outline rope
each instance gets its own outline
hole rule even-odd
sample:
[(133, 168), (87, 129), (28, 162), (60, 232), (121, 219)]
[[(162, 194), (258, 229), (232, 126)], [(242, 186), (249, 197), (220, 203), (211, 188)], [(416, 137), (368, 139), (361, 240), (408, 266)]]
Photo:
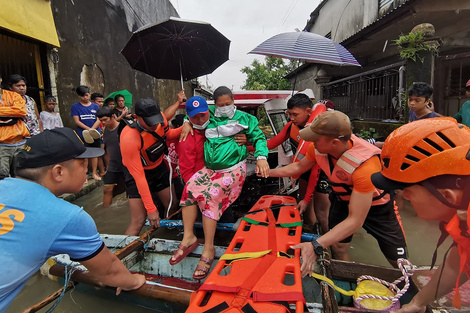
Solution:
[(67, 285), (69, 284), (72, 274), (74, 273), (76, 269), (73, 267), (70, 268), (70, 270), (68, 270), (68, 265), (65, 265), (64, 282), (64, 286), (60, 295), (53, 305), (45, 312), (47, 313), (51, 313), (59, 304), (64, 296), (67, 289)]
[(135, 240), (143, 243), (144, 252), (145, 251), (149, 250), (148, 249), (148, 244), (150, 241), (150, 232), (148, 231), (146, 232), (147, 236), (147, 242), (146, 242), (143, 240), (139, 238), (138, 238)]
[(166, 213), (167, 218), (169, 215), (170, 210), (172, 206), (173, 199), (172, 184), (172, 169), (171, 160), (169, 156), (167, 155), (165, 155), (169, 168), (169, 173), (170, 171), (169, 178), (169, 185), (170, 199)]
[[(378, 282), (384, 285), (392, 288), (395, 293), (396, 293), (394, 297), (388, 297), (373, 295), (372, 294), (356, 297), (356, 291), (346, 291), (336, 286), (332, 280), (322, 275), (313, 272), (311, 275), (314, 278), (321, 280), (333, 288), (337, 291), (347, 296), (354, 296), (356, 302), (359, 303), (364, 299), (375, 299), (395, 302), (399, 300), (402, 295), (408, 290), (410, 283), (409, 278), (412, 274), (403, 266), (407, 265), (412, 269), (412, 264), (408, 260), (404, 259), (398, 259), (397, 263), (399, 268), (402, 272), (403, 276), (392, 283), (377, 278), (372, 276), (366, 275), (360, 276), (357, 280), (357, 284), (364, 280), (369, 280), (373, 281)], [(401, 291), (396, 285), (404, 280), (405, 281), (405, 285)]]
[[(358, 285), (362, 280), (370, 280), (378, 282), (388, 287), (391, 287), (395, 293), (396, 293), (394, 297), (387, 297), (372, 295), (372, 294), (360, 296), (355, 300), (359, 302), (365, 299), (376, 299), (395, 302), (399, 300), (403, 294), (405, 294), (408, 289), (410, 284), (409, 277), (413, 274), (408, 272), (404, 265), (408, 265), (412, 269), (413, 265), (409, 261), (405, 259), (398, 259), (397, 263), (399, 268), (402, 272), (403, 276), (391, 283), (368, 275), (361, 275), (357, 280)], [(400, 290), (396, 285), (404, 280), (405, 282), (404, 288)]]

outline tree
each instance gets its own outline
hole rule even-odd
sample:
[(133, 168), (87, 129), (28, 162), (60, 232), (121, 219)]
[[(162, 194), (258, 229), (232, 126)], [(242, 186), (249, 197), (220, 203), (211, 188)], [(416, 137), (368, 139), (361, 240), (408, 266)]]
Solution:
[(255, 59), (250, 66), (247, 66), (241, 69), (241, 72), (246, 74), (247, 78), (244, 85), (240, 88), (247, 90), (287, 90), (292, 88), (292, 86), (284, 77), (296, 68), (296, 61), (290, 61), (287, 65), (282, 58), (265, 57), (265, 63), (262, 63)]

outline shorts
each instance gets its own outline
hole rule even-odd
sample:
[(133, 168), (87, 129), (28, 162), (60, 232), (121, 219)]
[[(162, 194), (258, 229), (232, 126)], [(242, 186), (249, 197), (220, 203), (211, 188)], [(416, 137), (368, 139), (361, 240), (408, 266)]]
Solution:
[(0, 146), (0, 179), (2, 179), (11, 175), (13, 177), (15, 176), (14, 169), (15, 171), (16, 158), (19, 152), (23, 149), (24, 145), (22, 144), (23, 145), (15, 146)]
[(100, 148), (101, 146), (101, 139), (95, 139), (93, 143), (89, 144), (84, 141), (85, 148), (86, 147), (93, 147)]
[[(371, 235), (376, 239), (382, 252), (388, 260), (394, 260), (407, 257), (406, 242), (402, 227), (399, 221), (398, 211), (395, 211), (392, 198), (387, 204), (374, 206), (371, 207), (362, 227)], [(329, 228), (331, 229), (347, 218), (349, 213), (348, 202), (343, 201), (339, 201), (335, 195), (330, 194), (330, 198), (331, 204), (329, 216)], [(352, 239), (352, 235), (340, 241), (342, 243), (350, 243)]]
[(315, 191), (321, 193), (326, 194), (330, 194), (332, 191), (332, 189), (328, 181), (328, 180), (327, 176), (323, 170), (320, 170), (319, 178), (318, 179), (317, 184), (315, 187)]
[(107, 185), (111, 185), (114, 187), (113, 190), (113, 196), (115, 196), (125, 191), (125, 175), (123, 171), (112, 171), (108, 170), (103, 178), (103, 182), (105, 186)]
[(170, 172), (166, 164), (163, 161), (160, 165), (153, 169), (145, 170), (145, 174), (148, 186), (149, 186), (150, 192), (155, 193), (153, 192), (158, 192), (167, 188), (171, 186), (169, 181), (170, 177)]

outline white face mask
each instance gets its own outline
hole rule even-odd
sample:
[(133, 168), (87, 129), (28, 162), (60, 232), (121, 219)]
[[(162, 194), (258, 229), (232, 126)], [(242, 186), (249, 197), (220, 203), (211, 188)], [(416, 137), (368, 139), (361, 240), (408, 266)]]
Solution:
[(221, 107), (216, 107), (214, 113), (216, 117), (227, 117), (232, 118), (234, 115), (236, 111), (236, 106), (233, 104), (230, 105)]
[(209, 123), (209, 118), (205, 123), (201, 125), (193, 124), (193, 128), (198, 130), (202, 130), (206, 129)]

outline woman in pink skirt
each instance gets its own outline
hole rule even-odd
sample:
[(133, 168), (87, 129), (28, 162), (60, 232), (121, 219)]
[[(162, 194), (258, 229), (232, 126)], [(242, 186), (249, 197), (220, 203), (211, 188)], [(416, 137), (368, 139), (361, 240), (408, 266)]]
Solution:
[(198, 246), (197, 239), (193, 231), (198, 209), (202, 212), (202, 219), (205, 239), (204, 248), (200, 261), (192, 277), (199, 280), (206, 277), (210, 269), (215, 254), (214, 245), (214, 238), (217, 222), (223, 213), (238, 197), (241, 192), (246, 176), (246, 159), (249, 155), (245, 145), (238, 145), (234, 138), (238, 133), (246, 134), (247, 140), (253, 144), (257, 161), (256, 172), (263, 177), (269, 177), (269, 166), (267, 162), (268, 151), (265, 136), (259, 128), (257, 118), (242, 111), (238, 111), (235, 106), (232, 93), (229, 88), (223, 86), (216, 89), (214, 93), (215, 109), (212, 107), (208, 108), (210, 118), (207, 117), (207, 108), (199, 103), (194, 107), (193, 100), (187, 108), (187, 112), (195, 129), (205, 129), (204, 156), (205, 166), (191, 177), (186, 184), (181, 200), (184, 228), (184, 235), (181, 244), (170, 260), (171, 265), (177, 264)]

